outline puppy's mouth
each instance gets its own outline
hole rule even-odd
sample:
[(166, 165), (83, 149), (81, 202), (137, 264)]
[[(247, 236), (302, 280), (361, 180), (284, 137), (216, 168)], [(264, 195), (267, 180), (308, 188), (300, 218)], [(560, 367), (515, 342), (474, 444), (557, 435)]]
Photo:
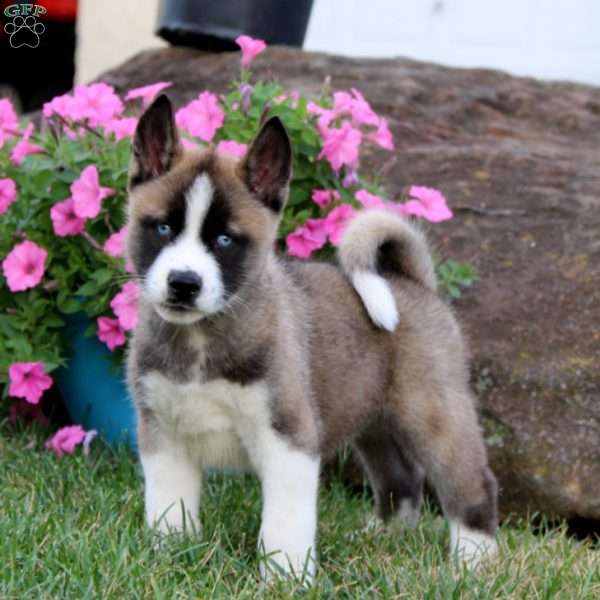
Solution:
[(173, 302), (164, 302), (159, 306), (164, 309), (175, 312), (190, 312), (194, 311), (198, 312), (196, 308), (188, 304)]
[(155, 309), (159, 316), (166, 321), (177, 324), (189, 324), (200, 320), (205, 316), (197, 308), (188, 304), (173, 302), (164, 302), (155, 305)]

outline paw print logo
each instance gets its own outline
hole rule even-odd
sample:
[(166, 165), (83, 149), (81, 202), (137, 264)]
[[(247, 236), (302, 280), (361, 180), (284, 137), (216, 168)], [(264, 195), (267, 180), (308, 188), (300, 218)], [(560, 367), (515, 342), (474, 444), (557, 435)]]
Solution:
[(45, 30), (44, 24), (38, 21), (32, 14), (25, 17), (19, 15), (14, 17), (13, 21), (5, 24), (4, 29), (5, 33), (9, 36), (9, 42), (12, 48), (19, 48), (25, 46), (32, 48), (38, 48), (40, 41), (40, 36)]

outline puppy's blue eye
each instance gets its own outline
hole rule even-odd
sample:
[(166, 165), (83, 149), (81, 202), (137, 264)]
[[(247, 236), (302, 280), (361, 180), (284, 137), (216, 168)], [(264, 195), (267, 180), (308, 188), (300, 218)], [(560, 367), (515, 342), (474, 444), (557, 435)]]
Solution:
[(229, 248), (233, 243), (233, 242), (232, 238), (226, 235), (222, 234), (217, 237), (217, 245), (222, 248)]
[(171, 233), (171, 228), (168, 224), (164, 223), (161, 223), (156, 226), (156, 230), (158, 234), (162, 237), (168, 237)]

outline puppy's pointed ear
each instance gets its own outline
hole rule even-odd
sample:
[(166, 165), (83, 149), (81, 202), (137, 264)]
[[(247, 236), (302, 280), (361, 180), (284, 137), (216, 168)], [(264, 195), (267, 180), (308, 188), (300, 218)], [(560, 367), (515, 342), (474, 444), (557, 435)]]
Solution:
[(157, 97), (142, 115), (136, 128), (133, 141), (133, 150), (129, 175), (129, 187), (132, 188), (139, 184), (166, 173), (171, 167), (177, 155), (181, 151), (180, 147), (171, 103), (167, 96), (163, 94)]
[(263, 125), (250, 147), (241, 165), (242, 176), (248, 188), (262, 203), (275, 212), (279, 212), (284, 206), (287, 196), (288, 185), (292, 174), (292, 150), (288, 135), (279, 117), (272, 117)]

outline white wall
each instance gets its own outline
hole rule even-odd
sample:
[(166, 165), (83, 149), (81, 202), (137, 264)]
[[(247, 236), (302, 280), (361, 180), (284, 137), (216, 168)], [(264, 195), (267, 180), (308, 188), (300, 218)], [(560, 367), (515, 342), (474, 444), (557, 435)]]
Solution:
[(166, 42), (154, 35), (158, 0), (78, 0), (76, 68), (76, 83), (88, 82), (110, 68), (116, 66), (143, 49), (162, 46), (166, 46)]
[(355, 56), (403, 56), (455, 66), (496, 68), (520, 75), (528, 75), (546, 79), (568, 79), (600, 85), (600, 0), (315, 0), (304, 48)]
[[(600, 0), (315, 0), (305, 44), (306, 49), (356, 56), (402, 56), (457, 66), (498, 68), (517, 74), (549, 79), (568, 79), (600, 85)], [(79, 82), (88, 81), (142, 49), (165, 44), (153, 35), (158, 0), (79, 0), (77, 78)]]

